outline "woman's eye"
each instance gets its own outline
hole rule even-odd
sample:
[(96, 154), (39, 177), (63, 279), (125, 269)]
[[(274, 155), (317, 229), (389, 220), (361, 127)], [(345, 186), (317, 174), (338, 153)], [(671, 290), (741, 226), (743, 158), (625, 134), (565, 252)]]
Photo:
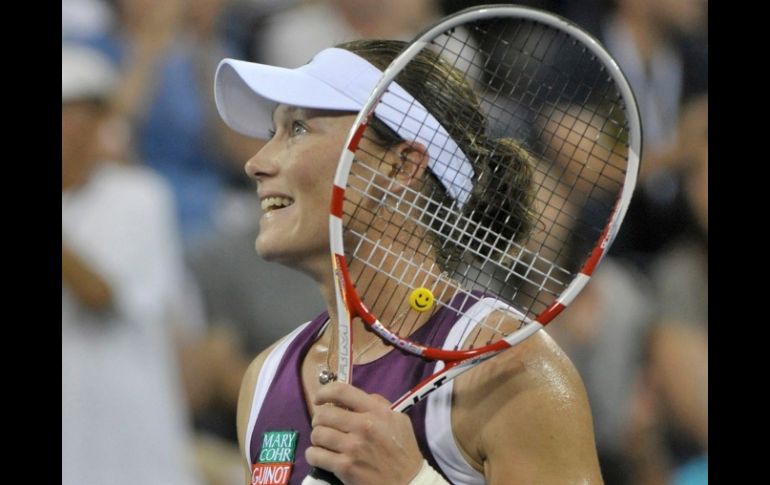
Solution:
[(306, 128), (302, 123), (298, 121), (294, 121), (292, 124), (291, 132), (293, 136), (301, 135), (307, 132)]
[(276, 130), (274, 129), (269, 129), (268, 132), (268, 139), (270, 139), (274, 138), (276, 134)]

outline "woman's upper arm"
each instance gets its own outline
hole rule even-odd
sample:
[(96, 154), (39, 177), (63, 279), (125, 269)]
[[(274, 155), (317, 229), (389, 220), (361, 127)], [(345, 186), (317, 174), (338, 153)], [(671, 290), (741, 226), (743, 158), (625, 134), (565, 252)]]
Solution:
[(593, 424), (585, 388), (576, 370), (567, 357), (543, 331), (471, 371), (464, 380), (458, 379), (454, 395), (452, 424), (462, 450), (474, 462), (482, 464), (487, 484), (531, 483), (568, 484), (587, 484), (602, 483), (593, 430)]

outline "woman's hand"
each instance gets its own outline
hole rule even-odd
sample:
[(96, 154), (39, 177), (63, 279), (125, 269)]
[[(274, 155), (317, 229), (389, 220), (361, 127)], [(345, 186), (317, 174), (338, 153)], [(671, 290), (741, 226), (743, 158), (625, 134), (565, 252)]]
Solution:
[(312, 421), (311, 446), (304, 453), (309, 464), (333, 473), (346, 485), (379, 483), (398, 484), (408, 484), (419, 470), (423, 460), (409, 419), (406, 415), (392, 411), (389, 402), (380, 395), (369, 394), (348, 384), (333, 382), (321, 388), (314, 399), (315, 415)]

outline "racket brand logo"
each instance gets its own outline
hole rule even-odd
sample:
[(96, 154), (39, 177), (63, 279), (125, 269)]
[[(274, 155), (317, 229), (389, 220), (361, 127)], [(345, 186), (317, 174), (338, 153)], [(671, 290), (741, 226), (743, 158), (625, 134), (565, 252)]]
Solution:
[[(492, 357), (498, 353), (493, 351), (456, 363), (445, 368), (441, 374), (437, 374), (416, 386), (417, 390), (407, 394), (400, 400), (395, 403), (393, 407), (404, 413), (408, 412), (413, 406), (423, 400), (430, 394), (435, 391), (445, 383), (451, 380), (465, 370), (473, 367), (479, 363)], [(410, 404), (404, 405), (403, 403), (411, 400)]]
[(349, 368), (349, 355), (350, 351), (348, 343), (350, 342), (349, 333), (349, 329), (339, 329), (340, 334), (338, 338), (339, 353), (338, 364), (338, 373), (344, 370)]
[(258, 462), (252, 465), (251, 485), (286, 485), (290, 478), (294, 460), (298, 433), (294, 431), (268, 431), (262, 434), (262, 444), (260, 449)]
[[(350, 368), (349, 356), (350, 352), (350, 346), (349, 325), (338, 325), (337, 328), (339, 332), (338, 339), (338, 364), (337, 375), (343, 382), (347, 382), (348, 369)], [(334, 265), (336, 277), (335, 284), (338, 293), (346, 304), (348, 303), (343, 272), (335, 263)], [(352, 319), (352, 314), (347, 317)]]
[(372, 325), (372, 329), (383, 339), (393, 345), (409, 352), (415, 355), (421, 355), (424, 349), (424, 347), (419, 346), (400, 338), (396, 335), (389, 332), (379, 321), (375, 321)]
[(416, 394), (412, 397), (412, 403), (405, 407), (402, 412), (406, 413), (416, 404), (427, 397), (431, 393), (436, 390), (442, 385), (443, 385), (447, 378), (447, 376), (443, 376), (433, 382), (431, 386), (424, 389), (420, 392)]

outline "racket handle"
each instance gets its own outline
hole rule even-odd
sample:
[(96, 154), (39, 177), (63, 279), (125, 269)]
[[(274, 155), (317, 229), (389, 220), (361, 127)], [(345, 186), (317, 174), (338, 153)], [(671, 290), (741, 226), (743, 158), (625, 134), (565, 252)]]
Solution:
[(319, 468), (313, 467), (307, 477), (303, 480), (302, 485), (343, 485), (341, 481), (332, 473)]

